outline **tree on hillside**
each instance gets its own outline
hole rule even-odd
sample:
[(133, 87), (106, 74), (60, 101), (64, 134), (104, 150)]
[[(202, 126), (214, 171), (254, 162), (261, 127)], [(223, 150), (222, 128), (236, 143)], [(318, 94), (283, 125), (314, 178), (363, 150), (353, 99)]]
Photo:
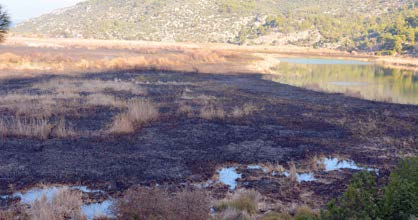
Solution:
[(10, 23), (10, 19), (7, 13), (3, 10), (1, 4), (0, 7), (0, 41), (1, 43), (4, 39), (7, 32), (9, 28)]

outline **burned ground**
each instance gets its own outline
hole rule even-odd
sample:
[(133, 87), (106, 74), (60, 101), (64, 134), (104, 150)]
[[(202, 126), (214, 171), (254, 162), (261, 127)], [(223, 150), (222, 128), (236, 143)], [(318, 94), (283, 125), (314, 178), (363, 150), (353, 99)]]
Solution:
[[(124, 85), (133, 85), (146, 92), (140, 93), (115, 87), (103, 89), (100, 93), (121, 101), (128, 101), (132, 99), (145, 99), (155, 104), (159, 112), (158, 118), (136, 126), (133, 133), (117, 134), (107, 132), (108, 126), (122, 110), (111, 105), (87, 105), (82, 100), (94, 92), (78, 91), (73, 105), (67, 100), (58, 104), (66, 109), (52, 112), (47, 121), (56, 121), (63, 117), (77, 134), (66, 137), (49, 135), (45, 138), (15, 134), (4, 134), (0, 142), (0, 194), (10, 193), (14, 189), (23, 189), (38, 183), (77, 183), (105, 189), (110, 192), (122, 191), (135, 184), (180, 184), (188, 181), (201, 182), (211, 178), (219, 167), (226, 164), (281, 164), (285, 167), (291, 161), (295, 161), (301, 168), (308, 169), (311, 157), (322, 155), (342, 155), (353, 159), (362, 164), (380, 169), (383, 174), (403, 155), (416, 155), (418, 140), (418, 106), (382, 103), (347, 97), (340, 94), (329, 94), (311, 91), (269, 81), (257, 74), (233, 75), (132, 70), (128, 71), (72, 76), (43, 76), (38, 78), (7, 80), (0, 82), (0, 104), (5, 101), (4, 97), (11, 94), (52, 95), (55, 91), (46, 87), (43, 91), (38, 85), (45, 82), (73, 81), (78, 85), (80, 81), (91, 81)], [(258, 189), (265, 195), (292, 199), (291, 195), (277, 192), (276, 188), (285, 184), (267, 177), (247, 181), (246, 185)], [(350, 176), (345, 172), (332, 184), (321, 183), (301, 184), (300, 187), (311, 188), (316, 195), (340, 193)], [(0, 108), (1, 118), (15, 117), (16, 112), (6, 106)], [(31, 109), (32, 105), (28, 103), (23, 107)], [(50, 100), (58, 100), (55, 96)], [(46, 110), (42, 108), (35, 111)]]

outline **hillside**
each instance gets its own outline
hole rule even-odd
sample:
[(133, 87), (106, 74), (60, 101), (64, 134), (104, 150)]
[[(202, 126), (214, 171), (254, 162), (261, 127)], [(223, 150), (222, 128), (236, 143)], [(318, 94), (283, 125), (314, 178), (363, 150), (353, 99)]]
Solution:
[[(319, 47), (336, 48), (347, 50), (380, 51), (387, 53), (402, 52), (410, 52), (415, 40), (411, 33), (415, 36), (415, 23), (412, 31), (408, 22), (405, 33), (392, 32), (393, 38), (384, 35), (397, 16), (402, 16), (404, 24), (408, 17), (415, 12), (412, 0), (399, 1), (395, 0), (301, 0), (198, 0), (191, 1), (180, 0), (90, 0), (80, 3), (73, 7), (62, 9), (28, 21), (15, 27), (14, 32), (42, 34), (55, 37), (69, 37), (86, 38), (167, 41), (216, 42), (226, 42), (240, 44), (258, 44), (271, 45), (290, 44)], [(401, 35), (401, 42), (405, 47), (400, 49), (396, 47), (396, 35)]]

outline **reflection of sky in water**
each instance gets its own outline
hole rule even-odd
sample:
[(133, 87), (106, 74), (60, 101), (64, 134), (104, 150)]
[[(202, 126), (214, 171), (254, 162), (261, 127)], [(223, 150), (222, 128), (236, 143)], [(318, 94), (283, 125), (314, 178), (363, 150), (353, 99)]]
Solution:
[(309, 58), (280, 58), (280, 64), (273, 68), (274, 74), (269, 76), (263, 76), (267, 79), (277, 82), (324, 92), (341, 93), (351, 96), (371, 100), (405, 104), (418, 104), (418, 74), (410, 70), (405, 70), (388, 68), (365, 62), (348, 60), (340, 60)]
[(342, 81), (338, 82), (329, 82), (329, 84), (339, 86), (366, 86), (369, 84), (366, 82), (347, 82)]
[(237, 179), (242, 177), (242, 175), (237, 173), (236, 168), (234, 167), (230, 167), (228, 168), (223, 168), (219, 170), (219, 181), (224, 184), (228, 186), (231, 190), (235, 190), (237, 186)]
[(85, 205), (82, 206), (82, 210), (83, 212), (86, 216), (88, 220), (92, 220), (95, 218), (93, 217), (101, 216), (114, 217), (114, 216), (111, 211), (111, 207), (113, 204), (114, 203), (110, 200), (107, 200), (101, 203), (96, 203)]
[(317, 162), (320, 164), (323, 163), (325, 166), (325, 171), (332, 171), (342, 169), (348, 169), (361, 170), (376, 171), (377, 173), (377, 170), (372, 168), (366, 168), (358, 166), (354, 161), (350, 160), (341, 160), (337, 158), (326, 158), (322, 161)]
[(13, 194), (14, 197), (19, 197), (23, 203), (29, 204), (34, 202), (35, 200), (39, 199), (43, 196), (45, 195), (48, 200), (51, 200), (55, 194), (56, 194), (61, 190), (66, 188), (64, 187), (51, 187), (47, 188), (35, 188), (27, 191), (23, 193), (19, 192)]
[[(311, 173), (297, 173), (296, 176), (297, 181), (300, 182), (307, 181), (305, 182), (314, 181), (316, 180), (313, 173), (309, 172)], [(284, 176), (289, 177), (290, 175), (290, 173), (286, 171), (282, 173)]]
[(263, 172), (267, 172), (267, 169), (263, 167), (262, 167), (259, 165), (249, 165), (248, 164), (247, 169), (259, 169), (263, 171)]
[[(59, 191), (64, 189), (79, 190), (85, 193), (105, 193), (100, 190), (93, 190), (89, 189), (85, 186), (70, 186), (72, 187), (64, 186), (52, 186), (54, 187), (40, 188), (34, 188), (22, 193), (23, 192), (17, 192), (13, 194), (13, 197), (19, 197), (23, 203), (30, 204), (34, 202), (38, 199), (45, 195), (48, 200), (52, 200), (53, 198)], [(105, 202), (99, 203), (86, 204), (82, 206), (82, 211), (86, 216), (88, 220), (92, 220), (96, 216), (104, 216), (113, 217), (112, 212), (111, 214), (110, 208), (112, 204), (112, 200), (106, 200)], [(6, 199), (10, 196), (1, 196), (2, 199)]]

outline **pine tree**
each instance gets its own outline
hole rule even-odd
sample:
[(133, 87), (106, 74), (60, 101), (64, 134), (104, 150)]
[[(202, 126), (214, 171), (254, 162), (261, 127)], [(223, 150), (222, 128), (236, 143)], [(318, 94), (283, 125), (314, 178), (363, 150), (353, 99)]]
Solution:
[(5, 38), (5, 36), (8, 30), (10, 23), (10, 19), (7, 13), (3, 10), (1, 4), (0, 7), (0, 42), (2, 42)]

